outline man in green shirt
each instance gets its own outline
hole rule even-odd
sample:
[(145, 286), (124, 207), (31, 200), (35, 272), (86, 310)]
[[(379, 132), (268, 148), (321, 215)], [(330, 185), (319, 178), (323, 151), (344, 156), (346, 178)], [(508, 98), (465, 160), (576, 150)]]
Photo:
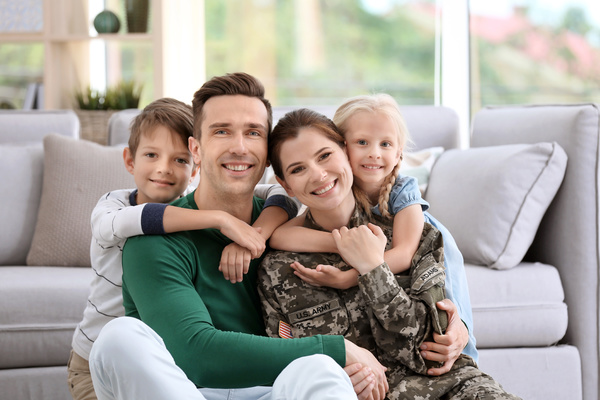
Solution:
[[(106, 325), (92, 349), (89, 362), (98, 399), (134, 399), (228, 398), (228, 389), (236, 389), (236, 396), (246, 399), (291, 398), (347, 399), (356, 397), (355, 391), (367, 399), (383, 399), (388, 388), (384, 368), (371, 353), (338, 336), (317, 336), (300, 339), (266, 338), (256, 285), (256, 273), (260, 259), (253, 259), (242, 282), (231, 284), (218, 269), (223, 249), (232, 242), (215, 228), (158, 236), (141, 236), (129, 239), (123, 251), (123, 297), (127, 316), (136, 318), (119, 318)], [(195, 163), (200, 165), (200, 182), (197, 190), (172, 204), (185, 208), (226, 211), (250, 225), (259, 216), (263, 201), (253, 197), (254, 187), (262, 176), (267, 163), (267, 139), (272, 123), (271, 105), (265, 98), (263, 85), (250, 75), (237, 73), (214, 78), (205, 83), (194, 95), (194, 135), (189, 144)], [(268, 238), (278, 223), (263, 227), (261, 234)]]

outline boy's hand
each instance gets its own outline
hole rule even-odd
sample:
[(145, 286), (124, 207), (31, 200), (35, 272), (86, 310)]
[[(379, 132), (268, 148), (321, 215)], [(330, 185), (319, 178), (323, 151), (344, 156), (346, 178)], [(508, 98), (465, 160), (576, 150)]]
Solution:
[(246, 248), (250, 252), (251, 258), (257, 258), (266, 250), (266, 240), (260, 235), (261, 228), (254, 228), (246, 223), (226, 213), (226, 218), (219, 229), (223, 234), (242, 247)]
[(232, 283), (242, 282), (244, 273), (245, 275), (248, 271), (250, 262), (252, 258), (250, 251), (236, 243), (231, 243), (223, 249), (221, 260), (219, 265), (219, 269), (223, 274), (225, 279), (229, 280)]
[(358, 283), (356, 270), (352, 269), (347, 271), (343, 271), (333, 266), (320, 264), (314, 269), (305, 267), (298, 262), (294, 262), (289, 266), (294, 270), (294, 274), (307, 283), (317, 287), (324, 286), (339, 289), (347, 289), (354, 286)]
[(367, 225), (363, 225), (350, 229), (344, 227), (332, 231), (332, 235), (337, 246), (340, 254), (344, 260), (361, 274), (365, 274), (384, 262), (384, 253), (387, 240), (384, 233), (379, 226), (370, 223)]

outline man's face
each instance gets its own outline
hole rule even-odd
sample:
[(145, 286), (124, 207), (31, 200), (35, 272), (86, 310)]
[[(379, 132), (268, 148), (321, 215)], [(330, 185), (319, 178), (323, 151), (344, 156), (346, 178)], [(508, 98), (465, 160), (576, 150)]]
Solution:
[(257, 98), (240, 95), (213, 96), (204, 104), (201, 128), (201, 137), (199, 146), (191, 146), (195, 161), (200, 165), (201, 176), (200, 183), (203, 190), (215, 190), (214, 194), (241, 195), (251, 194), (262, 176), (267, 163), (268, 114), (265, 105)]

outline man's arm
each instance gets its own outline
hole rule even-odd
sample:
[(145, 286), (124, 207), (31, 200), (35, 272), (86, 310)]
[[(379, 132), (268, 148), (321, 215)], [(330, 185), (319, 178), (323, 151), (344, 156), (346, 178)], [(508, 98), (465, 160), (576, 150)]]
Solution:
[[(126, 244), (123, 255), (124, 275), (124, 302), (129, 315), (137, 315), (160, 335), (177, 363), (197, 386), (231, 388), (272, 384), (280, 372), (294, 359), (311, 354), (326, 354), (332, 356), (341, 366), (345, 365), (345, 348), (343, 338), (338, 336), (322, 336), (295, 340), (275, 339), (253, 334), (216, 329), (211, 313), (230, 313), (230, 317), (220, 315), (221, 319), (231, 320), (234, 327), (237, 318), (247, 318), (249, 315), (239, 315), (237, 305), (246, 295), (241, 285), (232, 285), (225, 281), (221, 287), (216, 279), (219, 274), (216, 265), (198, 269), (193, 265), (201, 260), (193, 248), (179, 243), (177, 238), (166, 236), (150, 236), (131, 238)], [(199, 295), (195, 285), (197, 279), (207, 279), (213, 282), (218, 290), (211, 295), (215, 298), (221, 296), (222, 303), (214, 302), (210, 294)], [(256, 317), (260, 321), (259, 311), (251, 307)], [(212, 300), (206, 304), (204, 298)]]

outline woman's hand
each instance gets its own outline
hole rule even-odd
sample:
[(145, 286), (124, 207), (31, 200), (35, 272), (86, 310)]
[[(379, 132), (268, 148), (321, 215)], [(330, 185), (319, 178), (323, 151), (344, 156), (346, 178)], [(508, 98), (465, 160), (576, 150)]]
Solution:
[(350, 229), (344, 227), (332, 231), (332, 235), (340, 254), (344, 260), (361, 274), (365, 274), (384, 262), (384, 254), (387, 238), (379, 226), (370, 223), (367, 225), (363, 225)]
[(460, 318), (456, 307), (451, 300), (445, 299), (437, 303), (438, 308), (447, 312), (448, 318), (448, 326), (444, 335), (440, 335), (434, 332), (433, 336), (435, 342), (424, 342), (421, 346), (422, 355), (424, 359), (435, 361), (442, 362), (444, 366), (437, 368), (432, 368), (427, 371), (428, 375), (437, 376), (448, 372), (460, 355), (467, 344), (469, 339), (468, 334), (468, 330)]
[(294, 274), (300, 278), (305, 282), (316, 287), (324, 286), (339, 289), (347, 289), (357, 285), (358, 283), (356, 270), (352, 269), (345, 271), (343, 271), (333, 266), (320, 264), (314, 269), (305, 267), (298, 262), (294, 262), (289, 266), (294, 270)]
[[(359, 399), (378, 400), (383, 400), (389, 390), (389, 385), (385, 373), (387, 370), (375, 357), (371, 352), (353, 343), (344, 338), (346, 353), (346, 371), (350, 377), (357, 394), (360, 394)], [(369, 378), (360, 379), (360, 375), (355, 377), (356, 368), (351, 366), (359, 363), (361, 368), (368, 368), (362, 372), (372, 373), (373, 385), (364, 385), (364, 380)]]

